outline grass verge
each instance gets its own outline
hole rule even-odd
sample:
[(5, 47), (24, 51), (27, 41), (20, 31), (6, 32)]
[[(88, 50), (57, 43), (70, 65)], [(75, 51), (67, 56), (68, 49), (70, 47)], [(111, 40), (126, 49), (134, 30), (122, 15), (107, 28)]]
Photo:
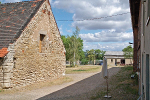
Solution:
[(74, 67), (67, 67), (66, 70), (66, 74), (73, 74), (86, 73), (99, 72), (101, 71), (102, 67), (103, 66), (95, 65), (80, 65), (82, 66)]
[[(131, 75), (134, 74), (132, 69), (134, 68), (131, 66), (124, 66), (126, 67), (122, 67), (120, 71), (115, 75), (109, 78), (109, 95), (112, 96), (111, 100), (135, 100), (137, 99), (139, 95), (138, 94), (138, 78), (136, 75), (134, 79), (131, 79)], [(107, 100), (107, 99), (103, 97), (107, 94), (106, 91), (106, 87), (101, 87), (102, 88), (100, 88), (94, 91), (97, 91), (91, 96), (91, 100)], [(103, 83), (104, 86), (107, 84), (105, 83)]]

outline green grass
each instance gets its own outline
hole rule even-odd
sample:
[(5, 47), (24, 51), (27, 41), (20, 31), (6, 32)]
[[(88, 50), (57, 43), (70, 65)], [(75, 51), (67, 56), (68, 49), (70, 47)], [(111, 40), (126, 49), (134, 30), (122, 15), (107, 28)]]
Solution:
[[(138, 94), (138, 81), (137, 81), (138, 79), (137, 78), (139, 77), (135, 76), (135, 79), (131, 79), (131, 75), (134, 74), (132, 69), (134, 68), (131, 66), (124, 66), (126, 67), (122, 67), (120, 71), (115, 75), (109, 78), (109, 95), (113, 96), (112, 97), (111, 100), (135, 100), (137, 99), (139, 95)], [(102, 88), (97, 89), (97, 91), (92, 97), (91, 95), (91, 100), (99, 99), (102, 100), (108, 100), (106, 99), (102, 96), (106, 95), (106, 92), (103, 91), (106, 91), (106, 87), (104, 87)], [(102, 85), (106, 85), (105, 83)]]
[(67, 67), (66, 70), (66, 74), (71, 74), (80, 73), (84, 73), (97, 72), (101, 71), (102, 66), (94, 65), (89, 66), (91, 65), (85, 65), (85, 66), (71, 67)]

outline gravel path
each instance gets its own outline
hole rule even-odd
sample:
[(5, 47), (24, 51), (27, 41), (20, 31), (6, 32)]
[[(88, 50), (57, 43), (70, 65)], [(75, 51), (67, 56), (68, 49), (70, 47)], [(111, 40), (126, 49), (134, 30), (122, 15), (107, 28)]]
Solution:
[[(101, 84), (106, 81), (102, 78), (102, 73), (100, 72), (98, 73), (91, 73), (73, 74), (67, 74), (67, 76), (72, 77), (74, 80), (71, 82), (66, 83), (59, 85), (52, 86), (50, 87), (46, 87), (30, 91), (17, 93), (11, 94), (0, 94), (0, 100), (36, 100), (34, 99), (41, 100), (82, 100), (88, 97), (89, 94), (88, 93), (98, 87), (104, 87)], [(109, 69), (109, 76), (111, 76), (117, 73), (120, 69), (119, 67), (114, 67)], [(85, 96), (87, 97), (83, 97), (82, 94)], [(87, 95), (85, 95), (86, 93)], [(81, 99), (82, 97), (83, 99)]]

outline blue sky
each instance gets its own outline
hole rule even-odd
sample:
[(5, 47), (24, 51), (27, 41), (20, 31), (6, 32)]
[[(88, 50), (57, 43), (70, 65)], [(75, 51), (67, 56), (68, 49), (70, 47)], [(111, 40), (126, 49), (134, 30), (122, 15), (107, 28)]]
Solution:
[[(52, 10), (54, 15), (61, 34), (66, 36), (68, 35), (72, 35), (73, 31), (74, 31), (76, 26), (80, 27), (80, 32), (79, 36), (83, 39), (84, 49), (84, 50), (97, 49), (108, 51), (120, 51), (125, 47), (129, 45), (129, 42), (133, 42), (133, 35), (132, 31), (129, 5), (129, 1), (127, 0), (49, 0), (51, 4)], [(0, 0), (3, 3), (16, 2), (27, 1), (31, 1), (29, 0)], [(100, 18), (102, 17), (106, 17), (108, 18), (96, 19), (94, 18)], [(74, 20), (72, 21), (59, 21), (61, 20)], [(113, 15), (117, 15), (118, 16), (108, 17), (106, 16), (111, 16)], [(95, 19), (93, 20), (84, 20), (85, 19)], [(85, 21), (76, 21), (78, 20), (83, 20)]]

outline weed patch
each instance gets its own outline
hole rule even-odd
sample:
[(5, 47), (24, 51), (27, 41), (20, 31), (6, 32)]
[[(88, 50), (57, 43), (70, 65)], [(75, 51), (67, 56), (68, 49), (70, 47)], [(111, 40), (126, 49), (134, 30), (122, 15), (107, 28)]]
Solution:
[[(137, 78), (138, 78), (136, 74), (134, 73), (133, 72), (133, 67), (131, 66), (124, 66), (126, 67), (122, 67), (120, 71), (115, 75), (109, 78), (109, 95), (113, 96), (112, 97), (111, 100), (136, 100), (138, 97), (138, 83)], [(105, 88), (103, 87), (99, 89), (99, 91), (92, 96), (91, 95), (91, 100), (99, 99), (102, 100), (108, 100), (102, 96), (106, 95), (106, 92), (102, 92), (102, 91), (106, 91), (106, 86)], [(135, 74), (135, 78), (133, 79), (131, 79), (131, 75), (134, 74)], [(106, 85), (105, 83), (102, 85)]]
[(79, 67), (70, 68), (66, 68), (66, 74), (73, 74), (78, 73), (76, 74), (81, 73), (85, 73), (96, 72), (100, 72), (102, 68), (102, 66), (77, 66)]

